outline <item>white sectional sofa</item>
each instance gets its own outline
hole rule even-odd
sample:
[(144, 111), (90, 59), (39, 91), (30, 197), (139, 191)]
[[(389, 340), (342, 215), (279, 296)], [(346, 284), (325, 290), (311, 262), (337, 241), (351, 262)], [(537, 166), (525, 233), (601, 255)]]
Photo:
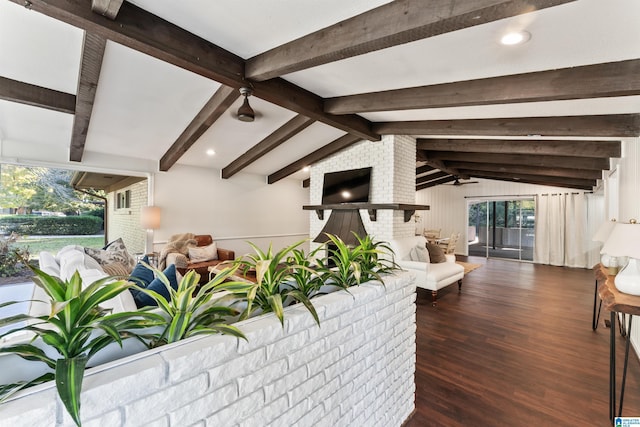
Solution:
[(436, 263), (429, 262), (428, 253), (425, 249), (427, 258), (425, 262), (411, 260), (411, 251), (415, 248), (425, 248), (427, 242), (424, 236), (412, 236), (403, 238), (393, 239), (389, 240), (389, 245), (395, 254), (395, 261), (402, 269), (416, 273), (416, 286), (425, 289), (431, 290), (432, 296), (432, 302), (434, 306), (437, 304), (437, 291), (452, 284), (457, 283), (460, 292), (464, 273), (464, 267), (455, 263), (455, 255), (446, 255), (446, 262)]
[[(82, 246), (67, 246), (60, 250), (55, 256), (47, 252), (41, 252), (39, 261), (40, 269), (48, 274), (67, 280), (77, 270), (83, 280), (83, 287), (107, 275), (98, 262), (86, 254)], [(14, 354), (0, 354), (0, 384), (7, 384), (23, 380), (33, 379), (49, 371), (48, 367), (44, 364), (26, 360)], [(146, 350), (145, 346), (136, 339), (128, 339), (123, 341), (122, 349), (117, 343), (112, 343), (99, 352), (89, 361), (88, 366), (95, 366), (125, 357)], [(48, 297), (42, 288), (35, 286), (31, 299), (28, 314), (34, 316), (48, 315), (51, 311)], [(105, 302), (102, 307), (111, 309), (113, 313), (138, 310), (132, 295), (129, 291), (125, 291), (117, 296)], [(0, 346), (7, 346), (22, 343), (30, 342), (33, 336), (30, 332), (22, 332), (9, 335), (0, 340)], [(42, 349), (51, 357), (57, 355), (38, 338), (32, 343)]]

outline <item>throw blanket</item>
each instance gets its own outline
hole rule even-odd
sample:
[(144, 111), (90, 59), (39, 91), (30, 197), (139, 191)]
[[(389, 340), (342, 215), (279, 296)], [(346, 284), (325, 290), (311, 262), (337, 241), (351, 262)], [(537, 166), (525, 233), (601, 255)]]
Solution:
[(158, 264), (158, 268), (163, 271), (166, 267), (166, 258), (168, 254), (176, 252), (184, 255), (188, 255), (188, 248), (190, 247), (197, 246), (197, 243), (195, 239), (195, 234), (191, 233), (184, 233), (180, 234), (177, 234), (170, 237), (168, 242), (165, 246), (161, 251)]

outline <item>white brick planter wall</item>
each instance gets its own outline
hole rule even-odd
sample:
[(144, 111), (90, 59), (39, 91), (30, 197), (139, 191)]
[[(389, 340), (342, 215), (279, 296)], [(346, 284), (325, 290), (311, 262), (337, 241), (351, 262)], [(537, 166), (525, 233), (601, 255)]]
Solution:
[[(373, 283), (351, 289), (351, 295), (343, 291), (313, 299), (322, 324), (318, 327), (305, 308), (286, 307), (284, 330), (273, 314), (257, 317), (237, 324), (247, 336), (248, 342), (227, 336), (198, 337), (122, 359), (87, 371), (82, 392), (83, 426), (268, 426), (400, 426), (414, 410), (415, 334), (415, 288), (413, 275), (404, 272), (385, 278), (386, 287)], [(33, 426), (74, 425), (58, 398), (54, 386), (49, 383), (25, 391), (0, 406), (0, 426)]]

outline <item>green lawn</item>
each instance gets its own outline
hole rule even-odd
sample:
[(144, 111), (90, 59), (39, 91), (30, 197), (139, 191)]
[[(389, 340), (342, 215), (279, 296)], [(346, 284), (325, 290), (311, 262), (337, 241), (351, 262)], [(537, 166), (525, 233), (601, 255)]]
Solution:
[(33, 236), (26, 238), (22, 238), (17, 241), (17, 246), (25, 247), (29, 249), (31, 259), (38, 259), (40, 251), (47, 251), (54, 254), (58, 252), (58, 250), (67, 245), (79, 245), (84, 247), (97, 248), (102, 248), (104, 245), (104, 237), (100, 236), (74, 237), (61, 236), (57, 237), (45, 237)]

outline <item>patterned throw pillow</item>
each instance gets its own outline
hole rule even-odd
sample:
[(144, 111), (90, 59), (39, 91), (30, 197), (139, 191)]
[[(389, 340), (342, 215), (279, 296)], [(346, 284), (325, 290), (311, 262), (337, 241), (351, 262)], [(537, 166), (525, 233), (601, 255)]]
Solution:
[(114, 263), (115, 262), (119, 262), (127, 268), (127, 276), (131, 271), (135, 264), (135, 260), (127, 251), (123, 241), (120, 238), (106, 245), (105, 249), (100, 249), (84, 248), (85, 253), (94, 259), (104, 268), (105, 265)]
[(218, 259), (216, 243), (215, 242), (207, 246), (201, 247), (188, 247), (188, 254), (190, 262), (194, 263), (201, 262)]
[(113, 263), (102, 265), (103, 271), (110, 276), (127, 277), (129, 274), (128, 268), (120, 262), (113, 262)]

